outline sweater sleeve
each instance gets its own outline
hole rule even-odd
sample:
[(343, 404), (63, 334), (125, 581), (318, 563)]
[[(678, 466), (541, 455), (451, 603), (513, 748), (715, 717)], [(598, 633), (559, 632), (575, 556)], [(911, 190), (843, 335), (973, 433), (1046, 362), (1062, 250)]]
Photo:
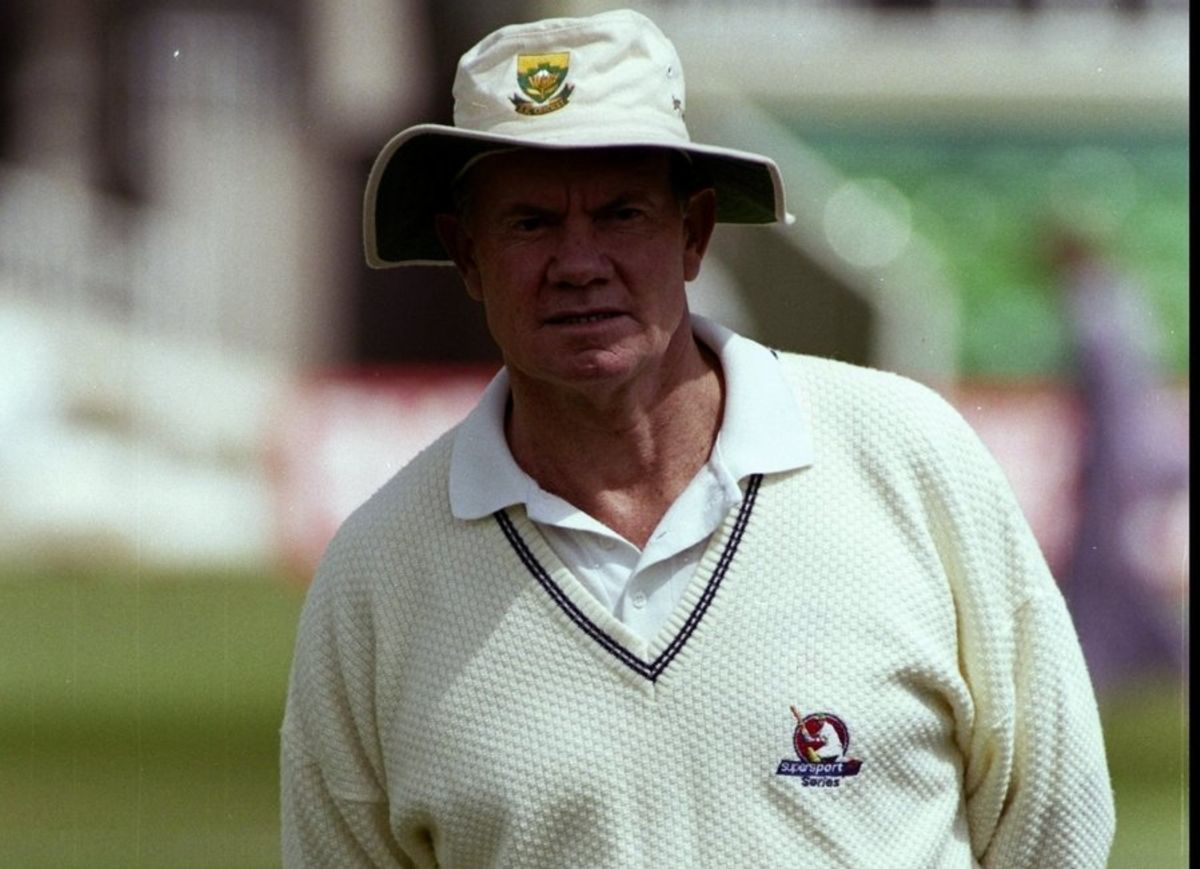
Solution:
[(1011, 737), (1012, 759), (1011, 774), (995, 796), (1003, 796), (1002, 807), (990, 836), (980, 843), (981, 861), (985, 867), (1055, 866), (1060, 867), (1105, 867), (1114, 831), (1114, 808), (1098, 714), (1086, 668), (1061, 596), (1053, 589), (1030, 600), (1019, 609), (1014, 623), (1015, 653), (1011, 666), (1014, 689), (1014, 721)]
[(281, 737), (281, 824), (283, 865), (288, 869), (295, 867), (405, 867), (413, 865), (392, 836), (381, 755), (374, 721), (373, 646), (369, 620), (354, 616), (368, 605), (337, 570), (338, 554), (331, 548), (310, 590), (300, 622)]
[(317, 761), (307, 755), (294, 736), (284, 733), (282, 739), (281, 764), (282, 854), (284, 867), (406, 867), (414, 865), (395, 848), (388, 824), (388, 806), (386, 801), (348, 797), (337, 794), (330, 788)]
[(945, 567), (954, 593), (959, 621), (960, 664), (972, 697), (973, 717), (960, 728), (959, 741), (964, 758), (964, 794), (973, 854), (984, 867), (1104, 867), (1114, 832), (1114, 808), (1096, 700), (1076, 634), (1062, 596), (1006, 479), (986, 449), (958, 414), (947, 408), (934, 464), (935, 515)]

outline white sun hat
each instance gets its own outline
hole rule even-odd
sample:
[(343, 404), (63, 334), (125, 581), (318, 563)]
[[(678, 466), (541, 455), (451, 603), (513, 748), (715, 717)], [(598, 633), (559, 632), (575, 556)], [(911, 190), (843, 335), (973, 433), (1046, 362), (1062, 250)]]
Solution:
[(515, 148), (575, 149), (601, 147), (663, 147), (686, 153), (702, 177), (716, 189), (718, 222), (757, 224), (793, 221), (786, 211), (781, 174), (772, 159), (752, 153), (692, 143), (684, 122), (685, 90), (681, 63), (673, 45), (651, 20), (627, 9), (581, 18), (559, 18), (508, 26), (491, 33), (461, 57), (453, 87), (454, 126), (421, 123), (393, 136), (376, 158), (367, 183), (364, 205), (364, 238), (367, 263), (374, 268), (451, 263), (436, 234), (434, 215), (451, 210), (450, 184), (468, 162), (486, 152)]

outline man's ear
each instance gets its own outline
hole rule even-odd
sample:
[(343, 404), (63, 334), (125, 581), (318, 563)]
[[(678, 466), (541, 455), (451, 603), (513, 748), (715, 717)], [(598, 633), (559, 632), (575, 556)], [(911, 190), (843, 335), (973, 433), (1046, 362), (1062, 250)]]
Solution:
[(435, 227), (438, 237), (462, 278), (468, 295), (477, 301), (482, 299), (478, 272), (473, 254), (473, 243), (462, 222), (456, 215), (448, 213), (435, 214)]
[(693, 194), (685, 205), (684, 220), (685, 246), (684, 253), (684, 280), (691, 281), (698, 276), (701, 263), (706, 252), (715, 226), (716, 194), (713, 188), (705, 188)]

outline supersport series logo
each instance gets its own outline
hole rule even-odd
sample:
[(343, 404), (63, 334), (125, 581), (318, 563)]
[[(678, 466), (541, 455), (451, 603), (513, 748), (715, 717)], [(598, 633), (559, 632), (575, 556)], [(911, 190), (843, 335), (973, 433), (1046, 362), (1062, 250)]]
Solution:
[(777, 775), (800, 777), (803, 787), (839, 787), (843, 778), (858, 775), (863, 761), (848, 756), (850, 745), (850, 733), (844, 722), (836, 715), (826, 712), (803, 715), (792, 705), (791, 710), (796, 722), (793, 738), (793, 746), (798, 760), (782, 759), (776, 771)]

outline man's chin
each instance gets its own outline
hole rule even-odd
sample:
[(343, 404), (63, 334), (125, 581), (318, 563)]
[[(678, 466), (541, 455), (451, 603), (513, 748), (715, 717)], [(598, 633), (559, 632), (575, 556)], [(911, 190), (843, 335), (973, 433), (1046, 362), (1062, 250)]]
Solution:
[(524, 378), (570, 391), (578, 389), (600, 389), (617, 388), (634, 377), (645, 363), (640, 355), (618, 345), (575, 348), (569, 352), (542, 355), (535, 370), (526, 370)]

